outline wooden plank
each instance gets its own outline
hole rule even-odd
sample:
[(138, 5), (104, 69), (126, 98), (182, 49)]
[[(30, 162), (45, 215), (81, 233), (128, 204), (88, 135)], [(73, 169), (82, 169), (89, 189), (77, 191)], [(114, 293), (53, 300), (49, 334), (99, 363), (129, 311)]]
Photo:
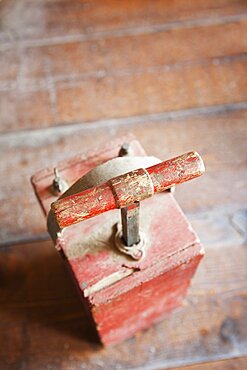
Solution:
[[(16, 56), (11, 52), (5, 52), (2, 64), (2, 79), (0, 83), (1, 105), (1, 132), (23, 128), (35, 128), (74, 122), (83, 122), (107, 118), (122, 117), (219, 104), (246, 101), (246, 49), (244, 37), (247, 21), (226, 25), (176, 30), (167, 32), (82, 43), (60, 45), (56, 47), (36, 48), (21, 50), (16, 48)], [(14, 78), (14, 80), (3, 81), (7, 78)]]
[(63, 369), (71, 368), (76, 369), (98, 369), (102, 368), (113, 369), (165, 369), (188, 364), (217, 360), (246, 355), (246, 331), (247, 327), (246, 316), (247, 303), (246, 298), (247, 281), (246, 268), (247, 256), (245, 246), (234, 245), (222, 248), (207, 248), (206, 255), (195, 277), (185, 306), (172, 314), (159, 324), (123, 343), (103, 350), (96, 343), (76, 293), (57, 253), (49, 242), (9, 247), (1, 251), (0, 259), (2, 268), (1, 300), (0, 345), (1, 364), (3, 369), (23, 368), (28, 369), (48, 367)]
[(193, 0), (188, 3), (184, 4), (178, 1), (167, 1), (157, 0), (151, 2), (147, 0), (144, 1), (136, 0), (129, 2), (119, 2), (116, 0), (110, 0), (102, 2), (98, 0), (93, 0), (89, 2), (66, 1), (62, 0), (54, 2), (47, 0), (36, 2), (25, 0), (19, 5), (19, 1), (6, 2), (8, 1), (1, 2), (0, 10), (3, 21), (1, 40), (8, 45), (10, 45), (17, 41), (30, 40), (35, 40), (36, 43), (62, 42), (68, 38), (74, 40), (77, 36), (91, 37), (95, 34), (103, 34), (133, 30), (133, 32), (139, 29), (145, 32), (145, 28), (152, 28), (166, 24), (170, 28), (179, 27), (181, 23), (186, 22), (193, 24), (193, 20), (201, 22), (207, 20), (218, 23), (221, 17), (227, 21), (229, 17), (243, 14), (247, 9), (246, 3), (240, 0), (236, 1), (232, 0), (221, 0), (216, 3), (212, 0), (203, 1)]
[[(238, 358), (228, 359), (226, 360), (209, 362), (205, 363), (187, 366), (177, 367), (178, 368), (173, 368), (173, 370), (245, 370), (247, 366), (247, 357), (240, 357)], [(164, 369), (159, 369), (162, 370)]]
[(36, 50), (37, 60), (47, 58), (50, 62), (52, 75), (63, 77), (78, 73), (82, 74), (97, 71), (107, 74), (117, 73), (118, 71), (133, 70), (137, 69), (139, 71), (146, 68), (175, 64), (185, 61), (190, 61), (202, 58), (220, 57), (226, 55), (234, 55), (246, 52), (245, 38), (242, 36), (246, 33), (247, 23), (246, 19), (241, 21), (229, 23), (222, 25), (186, 28), (172, 30), (168, 32), (159, 32), (137, 35), (126, 36), (115, 38), (108, 38), (89, 41), (43, 47)]
[(113, 78), (109, 76), (94, 78), (94, 77), (84, 80), (57, 82), (56, 90), (48, 83), (44, 91), (10, 92), (6, 91), (2, 92), (2, 102), (3, 119), (0, 131), (12, 130), (31, 127), (36, 128), (74, 122), (84, 122), (103, 119), (141, 115), (223, 104), (238, 103), (246, 101), (247, 92), (246, 87), (246, 56), (224, 60), (218, 65), (211, 61), (204, 65), (184, 66), (167, 71), (162, 68), (147, 72), (140, 73), (132, 73), (125, 75), (119, 75)]
[(126, 36), (116, 38), (114, 37), (70, 43), (66, 42), (57, 45), (36, 47), (16, 48), (2, 52), (1, 65), (1, 80), (23, 80), (18, 83), (26, 88), (28, 81), (31, 86), (39, 84), (32, 79), (46, 78), (49, 74), (59, 80), (67, 80), (76, 79), (77, 74), (86, 78), (88, 73), (95, 73), (99, 71), (106, 74), (111, 74), (137, 69), (139, 72), (146, 68), (177, 64), (182, 62), (205, 58), (217, 58), (227, 55), (234, 55), (246, 52), (246, 48), (244, 35), (247, 27), (247, 21), (243, 19), (220, 25), (199, 26), (188, 28), (175, 29), (168, 32), (164, 31)]
[[(1, 206), (0, 210), (1, 228), (0, 236), (1, 243), (26, 238), (39, 237), (45, 233), (46, 228), (44, 219), (34, 195), (29, 180), (32, 174), (43, 167), (55, 165), (59, 161), (70, 157), (88, 149), (92, 149), (115, 137), (127, 134), (130, 130), (142, 143), (148, 154), (156, 156), (164, 160), (169, 158), (194, 149), (201, 154), (205, 162), (207, 172), (202, 178), (180, 186), (177, 190), (176, 197), (179, 203), (186, 212), (196, 212), (221, 206), (233, 207), (233, 212), (237, 207), (242, 208), (247, 201), (245, 160), (246, 144), (246, 110), (205, 116), (200, 115), (183, 119), (166, 120), (160, 115), (156, 120), (143, 117), (136, 123), (130, 124), (128, 120), (118, 125), (114, 122), (112, 126), (109, 122), (97, 126), (73, 126), (51, 130), (47, 130), (24, 132), (3, 135), (0, 139), (1, 158), (9, 158), (5, 161), (1, 161)], [(221, 141), (215, 140), (216, 136)], [(15, 211), (10, 213), (10, 209)]]
[[(217, 36), (213, 37), (214, 32), (208, 34), (208, 38), (215, 39), (215, 47), (198, 47), (208, 43), (198, 31), (194, 29), (192, 35), (198, 35), (196, 42), (184, 31), (184, 41), (176, 43), (178, 47), (169, 48), (170, 43), (166, 41), (167, 47), (161, 48), (154, 41), (137, 40), (136, 46), (133, 40), (126, 40), (126, 45), (121, 48), (121, 42), (117, 39), (116, 50), (109, 50), (109, 56), (104, 58), (104, 50), (92, 57), (90, 52), (85, 54), (81, 45), (77, 45), (81, 53), (71, 47), (59, 52), (54, 47), (52, 52), (46, 51), (40, 58), (39, 53), (23, 53), (24, 57), (20, 60), (19, 68), (24, 65), (22, 78), (9, 84), (2, 85), (1, 98), (1, 126), (0, 131), (4, 132), (15, 129), (46, 127), (59, 123), (82, 122), (107, 118), (122, 117), (211, 105), (245, 101), (247, 96), (246, 87), (246, 55), (226, 58), (217, 56), (227, 52), (232, 53), (236, 52), (240, 53), (244, 50), (243, 39), (230, 30), (230, 34), (235, 36), (225, 38), (231, 41), (228, 46)], [(13, 72), (11, 63), (7, 59), (6, 64), (11, 66), (6, 75), (19, 72)], [(190, 44), (194, 44), (195, 55), (190, 55)], [(29, 80), (30, 76), (42, 77), (41, 80)], [(133, 46), (125, 56), (126, 49), (132, 42)], [(218, 35), (226, 34), (224, 30), (219, 28)], [(212, 59), (204, 60), (207, 55), (217, 57)], [(93, 74), (85, 74), (85, 69), (90, 71), (92, 67)], [(221, 53), (217, 45), (223, 45)], [(234, 39), (242, 40), (238, 44)], [(60, 74), (57, 81), (56, 73)], [(182, 49), (187, 50), (183, 55)], [(151, 55), (146, 59), (144, 55)], [(182, 44), (187, 46), (182, 48)]]
[(247, 96), (246, 83), (246, 60), (237, 60), (229, 63), (218, 65), (213, 64), (196, 66), (174, 70), (168, 72), (161, 69), (150, 72), (132, 74), (125, 76), (118, 76), (116, 80), (109, 77), (98, 78), (96, 85), (90, 80), (86, 80), (83, 84), (79, 82), (72, 85), (68, 83), (64, 82), (57, 83), (57, 106), (59, 121), (63, 123), (72, 122), (88, 121), (106, 118), (123, 117), (184, 109), (195, 107), (208, 106), (216, 104), (225, 104), (245, 101)]

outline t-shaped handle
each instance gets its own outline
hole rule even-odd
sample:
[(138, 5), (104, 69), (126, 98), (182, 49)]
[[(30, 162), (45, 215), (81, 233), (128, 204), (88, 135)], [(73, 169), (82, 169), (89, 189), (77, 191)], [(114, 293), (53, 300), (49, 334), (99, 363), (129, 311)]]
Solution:
[(197, 177), (203, 174), (205, 170), (203, 161), (197, 152), (190, 152), (177, 157), (160, 163), (145, 169), (141, 168), (116, 177), (111, 179), (105, 183), (91, 188), (76, 194), (56, 200), (51, 206), (52, 211), (58, 224), (61, 229), (71, 225), (90, 218), (110, 210), (128, 207), (140, 201), (152, 196), (156, 192), (161, 192), (174, 186)]

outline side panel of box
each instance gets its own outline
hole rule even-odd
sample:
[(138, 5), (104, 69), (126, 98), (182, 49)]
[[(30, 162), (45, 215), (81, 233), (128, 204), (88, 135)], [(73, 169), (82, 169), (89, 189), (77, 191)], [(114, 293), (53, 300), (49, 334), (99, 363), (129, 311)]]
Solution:
[(105, 344), (114, 344), (132, 336), (138, 331), (147, 328), (153, 323), (159, 321), (168, 313), (175, 308), (180, 306), (184, 299), (192, 277), (203, 255), (199, 254), (185, 263), (181, 264), (175, 268), (160, 275), (155, 278), (144, 283), (104, 304), (96, 305), (92, 306), (92, 314), (98, 330), (101, 340)]

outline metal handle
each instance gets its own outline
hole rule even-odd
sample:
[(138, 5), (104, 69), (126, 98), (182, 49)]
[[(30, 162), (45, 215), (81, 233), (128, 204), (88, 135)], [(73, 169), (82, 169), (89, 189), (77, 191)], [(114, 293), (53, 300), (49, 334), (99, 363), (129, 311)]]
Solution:
[(59, 227), (63, 228), (90, 218), (110, 210), (114, 209), (127, 207), (135, 203), (145, 199), (151, 196), (156, 192), (161, 192), (173, 186), (195, 178), (203, 174), (205, 170), (203, 161), (197, 152), (190, 152), (147, 168), (135, 170), (119, 176), (112, 179), (107, 182), (79, 193), (60, 199), (51, 204), (51, 208)]

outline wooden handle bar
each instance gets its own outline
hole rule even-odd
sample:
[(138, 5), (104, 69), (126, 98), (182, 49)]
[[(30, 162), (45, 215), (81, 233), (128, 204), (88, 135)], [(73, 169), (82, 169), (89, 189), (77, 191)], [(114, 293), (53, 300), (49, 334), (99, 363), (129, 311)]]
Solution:
[(100, 185), (70, 196), (58, 200), (51, 204), (51, 208), (54, 215), (60, 228), (66, 227), (113, 209), (126, 207), (151, 196), (156, 192), (161, 192), (173, 186), (195, 178), (203, 174), (205, 170), (204, 164), (198, 153), (194, 152), (190, 152), (174, 158), (144, 169), (140, 169), (132, 171), (123, 175), (118, 176)]

